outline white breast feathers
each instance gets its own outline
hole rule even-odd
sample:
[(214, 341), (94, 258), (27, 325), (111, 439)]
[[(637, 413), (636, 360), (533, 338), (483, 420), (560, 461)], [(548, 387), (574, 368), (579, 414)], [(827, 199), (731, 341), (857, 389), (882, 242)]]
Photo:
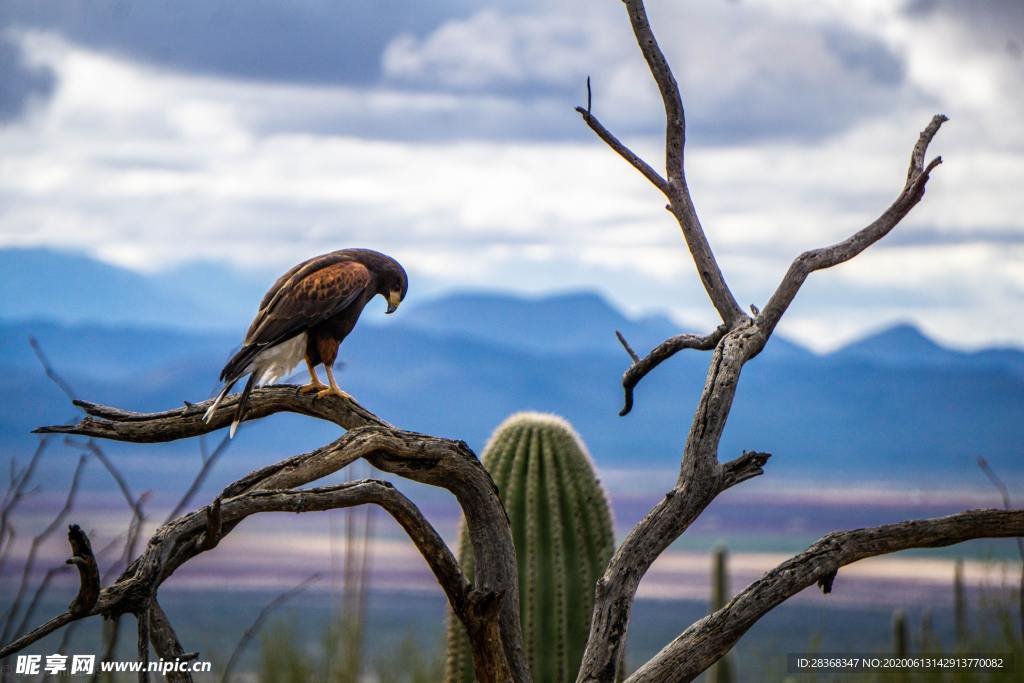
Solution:
[(256, 376), (256, 386), (262, 386), (273, 383), (280, 379), (289, 375), (298, 364), (304, 360), (307, 342), (307, 336), (305, 332), (291, 339), (270, 347), (260, 352), (250, 365), (249, 370)]

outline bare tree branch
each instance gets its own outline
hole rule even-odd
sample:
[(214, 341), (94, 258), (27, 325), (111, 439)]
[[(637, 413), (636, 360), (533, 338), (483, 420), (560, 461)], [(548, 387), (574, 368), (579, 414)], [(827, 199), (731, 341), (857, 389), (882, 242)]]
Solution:
[[(138, 413), (78, 400), (73, 403), (87, 413), (87, 417), (75, 425), (56, 425), (37, 428), (33, 433), (55, 433), (74, 434), (139, 443), (165, 442), (205, 434), (230, 425), (240, 394), (233, 394), (224, 400), (209, 423), (203, 422), (203, 415), (213, 399), (171, 410), (155, 413)], [(350, 399), (334, 396), (317, 399), (312, 394), (300, 394), (296, 385), (275, 385), (254, 390), (248, 400), (245, 420), (253, 420), (279, 412), (293, 412), (333, 422), (346, 429), (371, 424), (388, 426), (385, 422)]]
[(66, 561), (66, 565), (73, 565), (78, 569), (80, 580), (79, 592), (69, 606), (69, 612), (73, 615), (77, 616), (86, 614), (92, 609), (99, 597), (100, 585), (98, 566), (88, 538), (84, 531), (77, 525), (72, 524), (69, 528), (68, 536), (69, 544), (72, 550), (72, 557)]
[(137, 621), (137, 661), (141, 662), (143, 666), (139, 672), (139, 683), (145, 683), (149, 680), (148, 673), (150, 636), (149, 633), (150, 628), (149, 609), (136, 613)]
[(989, 537), (1007, 537), (1024, 535), (1024, 510), (974, 510), (939, 518), (904, 522), (877, 527), (828, 534), (802, 553), (784, 562), (747, 587), (721, 609), (696, 622), (627, 679), (627, 683), (663, 683), (692, 680), (729, 650), (755, 622), (785, 600), (845, 566), (862, 559), (912, 548), (945, 546), (976, 538)]
[[(1012, 510), (1012, 503), (1008, 487), (999, 476), (984, 457), (978, 456), (977, 461), (978, 466), (989, 479), (1000, 494), (1005, 510)], [(1016, 537), (1016, 542), (1018, 553), (1021, 559), (1021, 574), (1018, 586), (1018, 615), (1020, 622), (1021, 636), (1024, 640), (1024, 538)]]
[(941, 163), (941, 157), (937, 157), (925, 166), (924, 161), (929, 145), (941, 126), (948, 118), (943, 115), (935, 115), (920, 135), (912, 153), (905, 186), (893, 204), (876, 220), (844, 241), (826, 247), (805, 252), (795, 259), (782, 281), (757, 319), (758, 324), (767, 336), (771, 334), (781, 317), (792, 302), (804, 281), (811, 272), (832, 267), (853, 258), (889, 233), (923, 197), (926, 184), (933, 169)]
[(272, 612), (291, 599), (303, 592), (307, 587), (320, 578), (320, 574), (313, 574), (295, 586), (277, 596), (261, 609), (253, 623), (245, 630), (225, 666), (221, 681), (225, 683), (229, 682), (235, 666), (242, 653), (259, 630)]
[(73, 402), (78, 398), (69, 383), (65, 381), (61, 375), (55, 371), (38, 341), (34, 336), (29, 336), (29, 343), (48, 378)]
[(609, 682), (614, 680), (623, 650), (631, 609), (639, 583), (654, 561), (688, 528), (719, 493), (734, 484), (760, 474), (767, 457), (753, 458), (754, 454), (746, 455), (724, 466), (718, 462), (717, 450), (730, 410), (743, 364), (763, 347), (764, 342), (750, 320), (746, 319), (722, 336), (715, 347), (704, 386), (683, 452), (679, 476), (675, 485), (655, 507), (631, 530), (613, 556), (601, 579), (597, 583), (591, 629), (577, 681), (581, 683), (594, 681)]
[[(584, 121), (598, 136), (602, 140), (618, 154), (635, 168), (656, 187), (665, 194), (669, 193), (668, 182), (659, 173), (625, 145), (600, 122), (591, 112), (588, 104), (588, 108), (576, 107), (576, 111), (581, 114)], [(588, 99), (589, 97), (589, 78), (588, 80)]]
[(665, 150), (666, 174), (664, 178), (608, 130), (592, 113), (590, 103), (590, 85), (588, 77), (588, 107), (575, 107), (587, 125), (607, 144), (658, 188), (669, 200), (669, 209), (679, 224), (703, 285), (724, 323), (732, 324), (746, 317), (729, 288), (711, 249), (699, 220), (686, 183), (683, 163), (686, 131), (684, 111), (678, 85), (649, 23), (642, 0), (624, 0), (637, 42), (661, 93), (666, 117)]
[(663, 102), (666, 118), (665, 149), (666, 173), (670, 209), (679, 223), (705, 289), (724, 322), (732, 324), (746, 317), (733, 296), (718, 265), (702, 228), (685, 179), (684, 162), (684, 150), (686, 138), (685, 114), (677, 82), (652, 30), (642, 0), (624, 0), (636, 40), (658, 86)]
[(620, 412), (620, 416), (625, 416), (631, 411), (634, 401), (634, 390), (637, 384), (652, 370), (666, 360), (682, 350), (686, 349), (709, 350), (714, 348), (725, 333), (728, 328), (722, 325), (709, 335), (701, 336), (689, 334), (683, 334), (667, 339), (656, 347), (643, 359), (639, 358), (622, 335), (617, 331), (618, 338), (634, 362), (626, 371), (623, 376), (622, 381), (624, 392), (624, 406)]
[[(260, 470), (227, 487), (221, 497), (222, 533), (229, 533), (240, 518), (239, 505), (273, 494), (283, 507), (287, 501), (300, 501), (300, 509), (321, 509), (312, 503), (327, 496), (334, 508), (370, 502), (383, 506), (402, 524), (427, 559), (474, 642), (479, 665), (502, 680), (528, 681), (518, 621), (518, 589), (511, 537), (505, 512), (490, 476), (464, 443), (393, 429), (353, 402), (341, 400), (316, 406), (289, 388), (276, 387), (253, 393), (255, 409), (249, 413), (263, 415), (282, 410), (313, 413), (336, 422), (361, 422), (367, 426), (352, 429), (331, 445)], [(308, 491), (281, 491), (328, 475), (361, 456), (379, 469), (451, 490), (465, 510), (473, 543), (485, 560), (477, 569), (477, 585), (470, 589), (449, 550), (408, 500), (383, 483), (391, 493), (369, 496), (362, 487), (362, 498), (352, 503), (353, 493), (323, 489)], [(114, 585), (104, 590), (93, 613), (113, 615), (142, 608), (135, 603), (141, 585), (152, 591), (179, 565), (203, 550), (201, 541), (208, 525), (209, 507), (172, 521), (156, 532), (147, 549)], [(90, 436), (104, 436), (125, 440), (156, 441), (162, 432), (166, 440), (205, 433), (209, 429), (193, 416), (201, 415), (203, 408), (188, 406), (181, 410), (142, 415), (91, 404), (82, 405), (91, 416), (69, 431)], [(188, 541), (176, 534), (176, 542), (162, 537), (187, 527)], [(22, 638), (1, 651), (30, 643)]]
[[(199, 653), (186, 653), (182, 647), (165, 613), (154, 596), (150, 604), (149, 617), (150, 640), (158, 656), (165, 661), (189, 661), (197, 658)], [(192, 683), (192, 677), (188, 671), (167, 671), (167, 678), (170, 683)]]
[(32, 539), (28, 554), (22, 568), (21, 579), (13, 601), (8, 609), (4, 626), (0, 635), (0, 640), (5, 642), (18, 631), (13, 631), (22, 603), (27, 593), (30, 579), (34, 569), (39, 548), (62, 524), (73, 507), (79, 486), (81, 475), (88, 458), (84, 455), (79, 458), (69, 489), (62, 507), (46, 527)]
[(4, 567), (9, 551), (13, 544), (14, 531), (10, 521), (10, 516), (25, 497), (27, 487), (49, 442), (49, 438), (43, 437), (38, 444), (26, 467), (19, 473), (14, 470), (14, 460), (10, 461), (12, 465), (11, 484), (0, 506), (0, 571)]
[(36, 611), (43, 597), (48, 591), (54, 578), (60, 575), (65, 574), (71, 571), (70, 561), (63, 565), (59, 565), (49, 568), (33, 593), (32, 597), (27, 606), (17, 627), (14, 631), (14, 635), (21, 635), (25, 633), (29, 626), (34, 620)]
[(215, 465), (231, 443), (230, 437), (226, 434), (211, 453), (207, 454), (203, 442), (203, 436), (199, 436), (202, 461), (201, 468), (182, 497), (165, 519), (165, 524), (181, 514), (189, 505)]
[(644, 359), (639, 359), (620, 333), (619, 337), (634, 363), (624, 375), (625, 405), (622, 414), (630, 412), (634, 385), (661, 362), (683, 348), (714, 349), (701, 396), (686, 440), (677, 483), (625, 538), (597, 585), (591, 630), (577, 681), (614, 681), (637, 586), (653, 562), (684, 531), (723, 489), (762, 473), (768, 454), (748, 453), (723, 466), (718, 459), (718, 447), (744, 364), (761, 352), (778, 321), (809, 271), (850, 259), (884, 234), (920, 199), (929, 173), (940, 161), (923, 164), (928, 144), (945, 118), (936, 116), (915, 146), (904, 192), (884, 217), (844, 243), (799, 257), (763, 313), (752, 307), (756, 322), (741, 311), (724, 279), (701, 226), (686, 183), (684, 166), (685, 116), (678, 85), (652, 31), (642, 0), (624, 0), (634, 35), (662, 96), (666, 119), (665, 145), (666, 175), (663, 183), (602, 126), (596, 128), (589, 107), (580, 113), (602, 138), (650, 179), (669, 197), (669, 208), (679, 223), (703, 285), (725, 325), (705, 338), (683, 335), (663, 342)]

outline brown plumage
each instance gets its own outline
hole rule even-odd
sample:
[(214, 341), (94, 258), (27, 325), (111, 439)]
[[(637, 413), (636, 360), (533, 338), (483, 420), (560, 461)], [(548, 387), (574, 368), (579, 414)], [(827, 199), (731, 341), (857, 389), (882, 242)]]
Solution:
[[(231, 428), (232, 437), (243, 416), (247, 399), (254, 386), (263, 386), (289, 374), (298, 363), (305, 360), (312, 381), (300, 389), (304, 392), (317, 392), (317, 397), (333, 394), (347, 396), (336, 384), (332, 369), (341, 343), (353, 329), (365, 305), (377, 294), (384, 296), (388, 302), (387, 314), (393, 312), (404, 298), (408, 287), (407, 275), (401, 265), (391, 257), (368, 249), (343, 249), (309, 259), (295, 266), (277, 280), (263, 298), (258, 311), (249, 328), (241, 348), (225, 365), (219, 377), (225, 385), (203, 418), (208, 421), (234, 384), (248, 373), (249, 378), (242, 393)], [(322, 384), (314, 371), (318, 363), (325, 366), (330, 385)]]

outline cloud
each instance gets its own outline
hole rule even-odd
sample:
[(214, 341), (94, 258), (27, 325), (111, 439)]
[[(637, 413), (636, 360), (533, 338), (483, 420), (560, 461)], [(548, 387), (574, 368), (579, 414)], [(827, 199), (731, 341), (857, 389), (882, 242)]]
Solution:
[(22, 50), (12, 35), (0, 32), (0, 80), (4, 84), (0, 91), (0, 124), (21, 117), (33, 103), (46, 100), (53, 93), (56, 78), (54, 72), (49, 67), (32, 64), (26, 61)]
[[(110, 4), (85, 11), (51, 0), (12, 0), (3, 20), (10, 26), (58, 33), (69, 41), (102, 54), (185, 73), (289, 86), (316, 85), (332, 91), (348, 89), (347, 103), (336, 92), (324, 97), (323, 113), (267, 120), (268, 130), (352, 134), (389, 139), (580, 139), (587, 134), (571, 110), (584, 99), (583, 82), (592, 75), (597, 109), (624, 135), (654, 135), (662, 124), (659, 99), (621, 10), (615, 3), (596, 3), (581, 12), (579, 1), (523, 2), (499, 5), (472, 0), (423, 3), (410, 0), (386, 0), (382, 3), (336, 3), (318, 0), (289, 5), (272, 2), (250, 3), (244, 10), (227, 5), (189, 0), (179, 3)], [(840, 13), (807, 15), (774, 3), (651, 2), (651, 14), (667, 51), (687, 95), (693, 141), (720, 144), (772, 138), (816, 140), (922, 96), (906, 79), (900, 52), (864, 27), (850, 27)], [(389, 102), (415, 103), (414, 108), (380, 117)], [(358, 99), (375, 99), (360, 110)]]
[(67, 39), (96, 51), (173, 70), (254, 80), (314, 83), (367, 83), (377, 78), (381, 50), (400, 31), (425, 30), (445, 18), (468, 10), (478, 3), (473, 0), (433, 0), (424, 3), (405, 0), (378, 0), (372, 3), (307, 0), (286, 3), (273, 0), (255, 0), (243, 3), (178, 0), (172, 3), (107, 1), (87, 3), (69, 3), (62, 0), (4, 0), (3, 21), (10, 26), (58, 33)]
[[(691, 327), (715, 324), (678, 232), (655, 190), (585, 130), (571, 109), (584, 74), (594, 75), (596, 111), (644, 157), (659, 165), (658, 98), (618, 6), (531, 33), (537, 17), (564, 16), (567, 5), (558, 3), (515, 14), (498, 10), (466, 13), (453, 33), (450, 21), (394, 39), (402, 58), (373, 83), (271, 82), (156, 66), (38, 30), (14, 33), (26, 63), (51, 70), (56, 80), (47, 106), (0, 129), (0, 243), (76, 248), (140, 270), (157, 270), (197, 260), (227, 260), (242, 267), (279, 269), (319, 251), (360, 243), (395, 253), (427, 288), (486, 287), (535, 291), (595, 287), (632, 310), (671, 309)], [(967, 344), (1024, 339), (1016, 310), (1024, 287), (1024, 199), (1017, 180), (1024, 176), (1024, 131), (1018, 125), (1022, 89), (1007, 88), (1019, 79), (1002, 53), (978, 52), (947, 17), (914, 17), (884, 3), (818, 3), (798, 17), (772, 3), (749, 0), (738, 7), (725, 4), (689, 16), (674, 5), (652, 3), (652, 20), (681, 75), (691, 128), (687, 178), (711, 242), (741, 303), (763, 305), (796, 253), (843, 239), (878, 216), (902, 186), (909, 150), (936, 107), (953, 116), (934, 143), (947, 162), (936, 171), (925, 200), (892, 236), (849, 265), (811, 277), (782, 329), (822, 349), (887, 321), (912, 319), (944, 339)], [(473, 55), (480, 37), (506, 23), (500, 53), (464, 68), (443, 55)], [(973, 73), (973, 90), (948, 92), (937, 84), (942, 73), (957, 81)], [(557, 55), (558, 64), (526, 63), (536, 54)], [(574, 46), (551, 54), (542, 46), (552, 42)]]
[[(775, 137), (814, 139), (843, 129), (866, 117), (875, 116), (897, 101), (913, 100), (918, 94), (905, 83), (902, 59), (884, 41), (859, 30), (852, 30), (832, 16), (813, 20), (770, 6), (736, 6), (726, 3), (652, 3), (652, 16), (661, 36), (671, 29), (672, 40), (661, 41), (687, 95), (694, 139), (716, 143)], [(560, 96), (565, 102), (581, 102), (583, 82), (592, 75), (598, 108), (626, 132), (651, 134), (661, 127), (660, 100), (619, 7), (600, 5), (580, 14), (577, 3), (555, 1), (536, 14), (486, 8), (467, 18), (453, 18), (425, 36), (404, 34), (394, 39), (383, 53), (383, 73), (387, 82), (424, 89), (479, 93)]]

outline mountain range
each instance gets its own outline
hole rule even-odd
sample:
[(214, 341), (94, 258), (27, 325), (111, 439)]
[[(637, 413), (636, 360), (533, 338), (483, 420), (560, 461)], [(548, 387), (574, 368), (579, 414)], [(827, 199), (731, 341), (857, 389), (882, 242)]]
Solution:
[[(687, 351), (664, 363), (638, 387), (634, 412), (622, 418), (620, 377), (629, 360), (613, 334), (618, 328), (641, 352), (680, 329), (665, 316), (628, 317), (594, 292), (571, 292), (529, 299), (495, 292), (460, 292), (405, 306), (394, 316), (371, 315), (343, 345), (338, 381), (368, 407), (401, 427), (462, 438), (480, 450), (491, 430), (510, 412), (529, 409), (557, 412), (574, 422), (602, 469), (653, 469), (671, 476), (704, 379), (709, 354)], [(745, 368), (720, 454), (724, 460), (751, 448), (775, 453), (768, 472), (776, 477), (844, 483), (854, 480), (921, 485), (937, 482), (982, 482), (973, 459), (982, 454), (1011, 481), (1024, 477), (1019, 445), (1024, 441), (1024, 352), (1009, 348), (967, 352), (942, 347), (911, 326), (901, 324), (821, 356), (779, 336)], [(0, 362), (6, 399), (0, 406), (0, 466), (32, 449), (32, 427), (69, 420), (76, 413), (62, 393), (46, 379), (26, 339), (35, 336), (51, 362), (83, 398), (139, 410), (156, 410), (204, 399), (212, 392), (219, 367), (238, 343), (245, 322), (266, 283), (258, 277), (204, 264), (190, 266), (190, 276), (142, 275), (74, 254), (0, 249)], [(224, 477), (252, 469), (255, 463), (314, 447), (337, 436), (337, 428), (297, 416), (279, 415), (243, 426), (232, 449), (247, 453), (225, 465)], [(160, 458), (160, 467), (137, 464), (139, 477), (186, 476), (172, 463), (196, 453), (192, 444), (124, 448), (125, 458)]]

